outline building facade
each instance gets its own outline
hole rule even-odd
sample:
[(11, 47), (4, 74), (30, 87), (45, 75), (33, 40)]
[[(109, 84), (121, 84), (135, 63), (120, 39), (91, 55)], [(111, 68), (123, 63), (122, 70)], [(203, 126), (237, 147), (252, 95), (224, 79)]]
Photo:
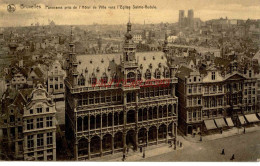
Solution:
[(228, 68), (223, 72), (216, 67), (213, 62), (204, 72), (200, 71), (196, 71), (196, 69), (192, 69), (185, 67), (181, 67), (177, 75), (178, 81), (177, 95), (179, 98), (180, 103), (179, 108), (179, 128), (186, 134), (200, 134), (207, 133), (207, 131), (229, 127), (245, 125), (260, 121), (257, 117), (258, 112), (257, 105), (257, 97), (256, 93), (257, 85), (257, 78), (252, 67), (248, 66), (245, 68), (241, 68), (236, 61), (232, 61), (228, 66)]
[(41, 85), (37, 85), (37, 86), (28, 97), (29, 99), (27, 103), (24, 107), (23, 122), (23, 128), (24, 142), (23, 146), (24, 152), (24, 160), (50, 161), (56, 161), (56, 120), (55, 115), (56, 111), (55, 106), (52, 100), (48, 95), (47, 91)]
[(145, 53), (135, 54), (136, 48), (133, 41), (131, 33), (131, 24), (129, 21), (127, 28), (123, 50), (123, 55), (114, 55), (76, 56), (75, 51), (75, 46), (72, 40), (73, 36), (71, 34), (70, 51), (67, 60), (67, 76), (65, 80), (65, 121), (66, 129), (65, 133), (69, 144), (75, 150), (73, 152), (75, 160), (83, 160), (118, 152), (125, 152), (126, 148), (132, 148), (136, 150), (139, 147), (153, 145), (170, 141), (176, 141), (177, 131), (177, 108), (178, 100), (175, 94), (175, 86), (177, 82), (174, 69), (168, 61), (167, 55), (168, 51), (167, 46), (167, 41), (165, 42), (164, 53), (153, 55), (153, 53)]
[(57, 100), (64, 99), (64, 81), (66, 74), (64, 70), (63, 70), (59, 61), (57, 59), (49, 68), (47, 76), (47, 90), (49, 94), (53, 95), (54, 99)]
[(1, 147), (7, 159), (20, 160), (56, 160), (56, 132), (55, 107), (44, 88), (40, 84), (34, 89), (30, 88), (18, 90), (12, 89), (8, 89), (5, 93), (1, 105), (2, 106), (0, 122), (0, 128), (2, 132)]

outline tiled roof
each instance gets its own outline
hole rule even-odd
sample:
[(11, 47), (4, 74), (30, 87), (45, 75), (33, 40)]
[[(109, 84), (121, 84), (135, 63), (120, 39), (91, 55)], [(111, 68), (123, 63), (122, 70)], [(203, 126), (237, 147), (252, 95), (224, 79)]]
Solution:
[[(86, 55), (78, 55), (76, 60), (80, 63), (79, 64), (77, 68), (80, 76), (81, 74), (86, 80), (86, 85), (88, 85), (90, 79), (93, 74), (96, 76), (97, 80), (100, 80), (103, 74), (106, 73), (108, 80), (112, 79), (115, 73), (120, 74), (120, 71), (118, 71), (118, 67), (120, 64), (120, 56), (123, 57), (121, 53), (119, 54), (108, 54)], [(167, 67), (167, 60), (164, 56), (164, 52), (140, 52), (136, 53), (136, 59), (138, 63), (138, 70), (141, 72), (142, 76), (142, 80), (145, 80), (145, 74), (148, 68), (150, 70), (151, 74), (151, 79), (154, 79), (154, 75), (156, 68), (157, 70), (158, 68), (161, 73), (161, 77), (162, 76), (164, 71), (164, 67)], [(159, 66), (160, 63), (160, 68)]]

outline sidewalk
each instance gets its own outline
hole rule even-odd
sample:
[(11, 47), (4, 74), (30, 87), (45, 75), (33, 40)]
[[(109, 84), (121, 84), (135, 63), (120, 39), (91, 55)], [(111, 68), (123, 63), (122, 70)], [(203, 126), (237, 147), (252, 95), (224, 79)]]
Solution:
[[(149, 158), (155, 156), (156, 156), (174, 151), (176, 150), (174, 150), (174, 146), (170, 147), (168, 144), (164, 143), (161, 144), (152, 146), (150, 146), (146, 147), (145, 152), (145, 158)], [(143, 157), (143, 153), (140, 152), (138, 148), (138, 151), (136, 151), (130, 150), (128, 154), (126, 154), (126, 158), (125, 160), (126, 162), (135, 161), (140, 161), (144, 159)], [(118, 153), (117, 153), (111, 156), (112, 155), (106, 156), (101, 157), (103, 158), (96, 158), (90, 160), (92, 161), (109, 161), (113, 162), (118, 161), (122, 162), (122, 152)], [(182, 147), (177, 146), (177, 152), (179, 150), (183, 149), (183, 145)]]
[[(225, 129), (221, 135), (221, 133), (217, 133), (204, 136), (202, 136), (202, 140), (203, 142), (210, 141), (223, 138), (243, 134), (244, 128), (240, 128), (234, 127), (233, 128), (226, 130)], [(200, 136), (198, 135), (194, 136), (196, 137), (188, 136), (183, 136), (185, 135), (181, 136), (186, 140), (192, 142), (201, 142), (200, 140)], [(258, 131), (260, 130), (260, 126), (256, 125), (255, 125), (251, 127), (246, 127), (246, 133)]]

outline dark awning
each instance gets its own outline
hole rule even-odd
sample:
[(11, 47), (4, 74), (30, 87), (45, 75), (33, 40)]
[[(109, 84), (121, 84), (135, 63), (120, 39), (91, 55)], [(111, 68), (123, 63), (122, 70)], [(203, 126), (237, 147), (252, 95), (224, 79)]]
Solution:
[(256, 114), (247, 114), (249, 115), (245, 115), (245, 116), (247, 120), (247, 121), (251, 123), (260, 121), (256, 116)]
[(214, 120), (204, 120), (204, 123), (207, 129), (207, 130), (216, 129), (217, 128), (214, 122)]
[(234, 126), (233, 122), (231, 118), (226, 118), (227, 123), (229, 127), (233, 127)]
[(223, 118), (217, 118), (219, 119), (215, 119), (215, 121), (217, 125), (218, 128), (226, 127), (227, 126)]

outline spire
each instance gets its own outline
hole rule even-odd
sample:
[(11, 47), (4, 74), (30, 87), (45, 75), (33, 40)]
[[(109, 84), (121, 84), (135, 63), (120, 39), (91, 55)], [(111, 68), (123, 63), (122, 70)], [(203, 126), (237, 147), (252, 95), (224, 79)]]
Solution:
[(73, 26), (71, 26), (71, 31), (70, 38), (70, 42), (74, 41), (73, 40)]
[(131, 25), (132, 27), (130, 20), (130, 8), (129, 11), (129, 22), (127, 24), (127, 33), (125, 34), (126, 40), (131, 40), (132, 39), (132, 35), (130, 34), (131, 30)]
[(130, 7), (129, 9), (129, 24), (130, 22)]
[(130, 8), (129, 11), (129, 20), (127, 26), (127, 32), (130, 32), (131, 31), (131, 27), (130, 16)]

